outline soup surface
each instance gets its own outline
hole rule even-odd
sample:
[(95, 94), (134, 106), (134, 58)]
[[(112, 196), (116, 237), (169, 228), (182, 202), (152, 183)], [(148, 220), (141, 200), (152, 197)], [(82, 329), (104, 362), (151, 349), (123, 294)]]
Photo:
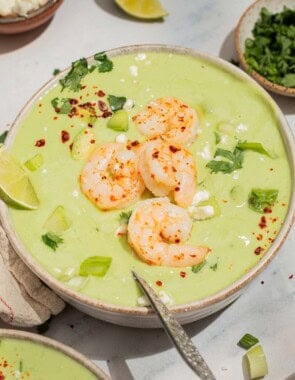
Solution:
[(93, 380), (97, 379), (97, 376), (93, 374), (87, 369), (72, 359), (60, 352), (36, 343), (20, 339), (6, 338), (0, 338), (0, 378), (4, 380), (24, 379), (39, 380), (63, 380), (67, 379), (78, 380), (82, 379), (89, 380)]
[[(138, 305), (140, 293), (130, 273), (132, 268), (140, 274), (171, 303), (178, 304), (199, 300), (228, 286), (238, 279), (258, 262), (274, 240), (284, 220), (288, 207), (291, 180), (290, 171), (275, 112), (257, 88), (216, 66), (201, 59), (180, 54), (149, 51), (112, 58), (114, 66), (110, 72), (101, 73), (95, 70), (84, 77), (79, 93), (63, 89), (57, 84), (37, 101), (23, 121), (10, 148), (14, 156), (22, 163), (40, 153), (45, 163), (29, 175), (40, 200), (40, 207), (34, 211), (9, 209), (16, 230), (25, 247), (44, 269), (71, 288), (96, 299), (117, 305), (132, 306)], [(201, 270), (192, 271), (192, 267), (178, 268), (147, 265), (130, 248), (125, 234), (119, 234), (121, 210), (101, 211), (87, 199), (80, 189), (79, 176), (86, 160), (73, 159), (71, 149), (72, 141), (82, 129), (88, 127), (95, 135), (96, 145), (106, 142), (114, 142), (122, 132), (128, 139), (142, 141), (146, 139), (138, 130), (131, 117), (137, 114), (153, 99), (174, 96), (198, 111), (201, 127), (200, 134), (188, 148), (195, 158), (198, 174), (196, 191), (206, 191), (215, 201), (218, 212), (212, 217), (194, 221), (192, 233), (188, 243), (196, 245), (207, 245), (212, 250)], [(127, 97), (129, 105), (129, 126), (126, 132), (115, 131), (107, 127), (109, 117), (100, 117), (94, 122), (80, 105), (92, 101), (101, 116), (105, 106), (109, 108), (107, 97), (111, 95)], [(218, 148), (233, 152), (238, 141), (260, 143), (269, 154), (249, 149), (244, 151), (242, 167), (228, 173), (221, 172), (213, 173), (206, 165), (214, 159), (214, 154)], [(54, 251), (42, 241), (41, 236), (48, 232), (44, 226), (50, 215), (57, 206), (63, 206), (72, 224), (62, 235), (63, 242)], [(112, 262), (105, 276), (79, 276), (79, 265), (90, 256), (112, 256)], [(248, 203), (249, 195), (254, 188), (278, 190), (277, 201), (261, 213), (252, 210)], [(80, 112), (67, 114), (57, 113), (51, 103), (54, 98), (71, 98)], [(143, 198), (153, 197), (146, 191)], [(216, 160), (228, 160), (218, 156)]]

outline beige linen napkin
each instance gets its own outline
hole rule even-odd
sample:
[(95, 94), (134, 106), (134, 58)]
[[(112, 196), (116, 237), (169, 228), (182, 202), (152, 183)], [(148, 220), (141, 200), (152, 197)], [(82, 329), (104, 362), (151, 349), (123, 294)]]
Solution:
[(17, 255), (9, 242), (5, 232), (0, 224), (0, 316), (5, 322), (15, 326), (28, 327), (39, 325), (45, 322), (51, 315), (55, 315), (62, 311), (65, 306), (64, 302), (52, 291), (41, 282), (35, 274), (33, 274)]

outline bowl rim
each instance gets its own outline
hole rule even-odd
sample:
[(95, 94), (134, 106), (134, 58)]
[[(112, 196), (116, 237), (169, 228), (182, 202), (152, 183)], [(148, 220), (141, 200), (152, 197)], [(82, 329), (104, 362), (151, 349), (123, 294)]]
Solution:
[[(294, 188), (295, 168), (295, 152), (292, 148), (295, 142), (295, 139), (289, 126), (281, 110), (271, 97), (258, 83), (239, 68), (220, 58), (189, 48), (172, 45), (160, 44), (141, 44), (137, 45), (125, 46), (106, 51), (109, 57), (147, 52), (162, 52), (175, 54), (186, 55), (202, 59), (218, 66), (237, 77), (242, 79), (251, 84), (270, 105), (276, 116), (278, 121), (280, 134), (285, 146), (288, 156), (291, 174), (291, 188)], [(42, 267), (25, 248), (18, 237), (16, 232), (13, 227), (9, 215), (9, 207), (2, 201), (0, 201), (0, 220), (14, 249), (29, 268), (43, 281), (52, 289), (62, 296), (75, 301), (81, 305), (107, 312), (121, 313), (136, 316), (155, 316), (155, 312), (150, 307), (141, 307), (137, 306), (133, 307), (117, 305), (105, 302), (95, 299), (73, 290), (65, 286)], [(222, 301), (239, 292), (265, 268), (274, 257), (284, 242), (295, 220), (295, 192), (291, 193), (288, 211), (283, 224), (275, 240), (268, 250), (254, 266), (242, 276), (228, 286), (213, 294), (200, 300), (182, 304), (170, 306), (169, 308), (172, 313), (183, 313), (189, 311), (199, 311)], [(33, 95), (20, 111), (13, 123), (7, 136), (6, 145), (8, 149), (14, 138), (21, 123), (35, 102), (49, 89), (55, 84), (72, 68), (68, 67), (46, 83)], [(93, 56), (86, 58), (91, 62)]]
[(42, 14), (43, 12), (48, 11), (54, 6), (59, 3), (61, 4), (64, 0), (48, 0), (47, 3), (37, 9), (32, 11), (27, 14), (27, 16), (17, 16), (19, 15), (13, 16), (0, 16), (0, 25), (7, 25), (25, 22), (29, 21)]
[(28, 341), (29, 342), (33, 342), (39, 345), (44, 346), (53, 350), (61, 353), (69, 357), (81, 365), (86, 368), (93, 374), (97, 376), (103, 380), (110, 380), (110, 377), (92, 361), (82, 354), (74, 349), (58, 341), (44, 336), (29, 332), (20, 330), (8, 329), (4, 329), (0, 328), (0, 339), (4, 338)]
[(255, 7), (259, 6), (259, 3), (266, 0), (257, 0), (249, 6), (243, 13), (239, 20), (234, 33), (234, 42), (236, 53), (237, 51), (238, 58), (244, 70), (256, 80), (263, 86), (269, 90), (276, 93), (284, 96), (295, 97), (295, 88), (290, 87), (286, 87), (272, 82), (265, 77), (260, 74), (249, 66), (244, 56), (244, 50), (240, 43), (241, 28), (243, 25), (247, 16)]

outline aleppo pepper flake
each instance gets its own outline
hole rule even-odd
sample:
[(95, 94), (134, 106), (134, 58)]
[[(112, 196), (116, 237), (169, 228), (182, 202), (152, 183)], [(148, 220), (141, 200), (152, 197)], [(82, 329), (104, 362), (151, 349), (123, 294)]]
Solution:
[(35, 144), (36, 147), (43, 147), (45, 144), (46, 143), (45, 139), (40, 139), (36, 141)]

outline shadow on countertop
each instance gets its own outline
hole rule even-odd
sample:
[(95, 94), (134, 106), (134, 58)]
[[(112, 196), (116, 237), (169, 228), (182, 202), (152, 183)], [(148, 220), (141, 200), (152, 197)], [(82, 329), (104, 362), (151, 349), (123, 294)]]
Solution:
[(32, 42), (38, 38), (42, 34), (43, 34), (50, 24), (52, 19), (47, 22), (41, 26), (35, 29), (23, 33), (13, 34), (0, 34), (0, 55), (6, 54), (24, 47)]

